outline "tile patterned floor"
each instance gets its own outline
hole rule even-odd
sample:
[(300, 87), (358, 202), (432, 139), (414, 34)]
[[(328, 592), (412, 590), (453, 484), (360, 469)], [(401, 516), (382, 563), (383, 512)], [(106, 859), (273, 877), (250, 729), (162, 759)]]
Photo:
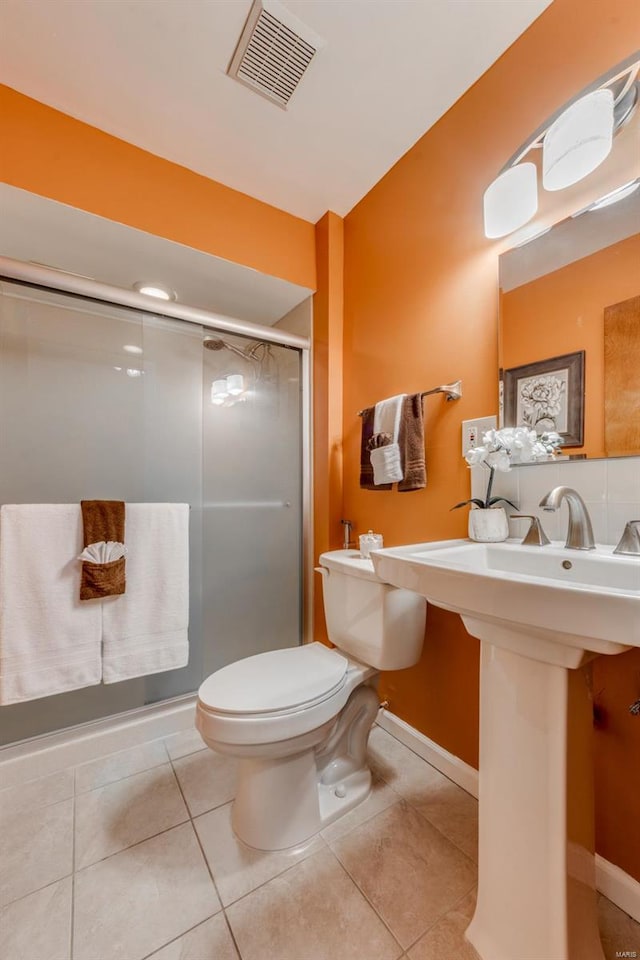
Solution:
[[(0, 792), (0, 957), (10, 960), (478, 960), (463, 936), (475, 903), (477, 802), (383, 730), (375, 726), (369, 741), (375, 780), (370, 798), (299, 851), (262, 854), (236, 841), (229, 825), (234, 771), (232, 760), (207, 752), (195, 731), (184, 732)], [(601, 896), (598, 906), (606, 960), (614, 960), (617, 951), (640, 951), (640, 926)]]

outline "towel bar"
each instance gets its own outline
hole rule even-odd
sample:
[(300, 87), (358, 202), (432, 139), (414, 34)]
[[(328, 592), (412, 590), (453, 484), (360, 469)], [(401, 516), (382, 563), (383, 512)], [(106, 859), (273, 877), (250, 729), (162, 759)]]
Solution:
[[(423, 397), (439, 393), (445, 394), (447, 401), (456, 400), (462, 396), (462, 380), (458, 380), (449, 384), (441, 385), (430, 390), (424, 391), (421, 394), (422, 399)], [(360, 410), (357, 415), (362, 416), (365, 410)]]

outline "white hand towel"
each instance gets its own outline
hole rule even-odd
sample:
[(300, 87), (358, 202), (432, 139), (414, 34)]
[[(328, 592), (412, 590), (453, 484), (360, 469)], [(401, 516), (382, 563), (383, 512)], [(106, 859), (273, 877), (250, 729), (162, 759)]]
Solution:
[(371, 462), (374, 472), (374, 484), (378, 485), (401, 481), (403, 477), (403, 472), (399, 445), (398, 440), (402, 409), (405, 394), (400, 394), (376, 403), (374, 413), (373, 436), (383, 433), (391, 436), (391, 443), (371, 451)]
[(189, 509), (187, 504), (150, 503), (126, 503), (125, 539), (127, 547), (126, 594), (103, 600), (103, 682), (108, 683), (178, 668), (188, 663), (189, 571), (188, 529)]
[(34, 699), (100, 683), (102, 670), (101, 659), (102, 610), (99, 604), (79, 603), (80, 567), (76, 559), (83, 543), (80, 507), (76, 504), (21, 504), (2, 506), (0, 510), (0, 705)]
[(395, 482), (403, 480), (403, 473), (399, 443), (392, 443), (385, 446), (379, 447), (371, 451), (370, 455), (370, 459), (374, 474), (374, 484), (377, 485)]

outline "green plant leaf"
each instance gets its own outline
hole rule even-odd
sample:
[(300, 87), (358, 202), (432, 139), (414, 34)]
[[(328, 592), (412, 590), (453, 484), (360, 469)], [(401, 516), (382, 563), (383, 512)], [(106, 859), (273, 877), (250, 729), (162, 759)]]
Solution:
[(480, 508), (485, 508), (485, 503), (478, 498), (472, 498), (472, 499), (461, 502), (449, 509), (454, 510), (468, 505), (470, 504), (474, 504)]
[(519, 509), (514, 503), (506, 498), (502, 497), (492, 497), (488, 502), (489, 507), (496, 503), (500, 502), (504, 502), (512, 506), (515, 510)]

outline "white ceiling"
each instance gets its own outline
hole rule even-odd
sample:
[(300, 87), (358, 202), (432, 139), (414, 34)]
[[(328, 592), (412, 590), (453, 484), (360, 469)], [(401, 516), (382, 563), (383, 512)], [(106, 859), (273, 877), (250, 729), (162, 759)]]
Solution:
[(308, 289), (202, 252), (24, 191), (6, 184), (0, 184), (0, 255), (23, 261), (32, 261), (130, 290), (136, 281), (159, 282), (175, 291), (180, 303), (238, 319), (266, 325), (272, 325), (312, 293)]
[(147, 150), (315, 223), (328, 208), (344, 216), (412, 145), (456, 101), (548, 5), (552, 0), (285, 0), (284, 6), (325, 40), (285, 112), (225, 75), (250, 6), (248, 0), (4, 0), (0, 4), (0, 81), (32, 97)]

